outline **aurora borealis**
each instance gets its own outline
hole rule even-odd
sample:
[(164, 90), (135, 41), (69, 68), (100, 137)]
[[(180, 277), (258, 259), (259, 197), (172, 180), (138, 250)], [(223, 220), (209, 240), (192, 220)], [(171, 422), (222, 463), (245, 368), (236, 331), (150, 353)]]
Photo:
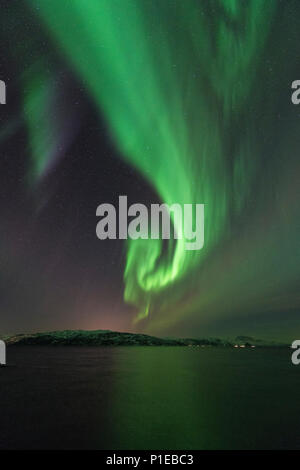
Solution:
[[(299, 111), (290, 101), (290, 83), (300, 77), (299, 41), (300, 9), (296, 0), (286, 3), (279, 0), (86, 0), (28, 0), (8, 6), (3, 15), (2, 43), (7, 56), (1, 79), (9, 69), (13, 99), (8, 97), (1, 132), (1, 149), (6, 161), (13, 155), (11, 167), (1, 169), (8, 178), (2, 205), (3, 232), (0, 237), (3, 262), (1, 272), (3, 287), (9, 293), (2, 308), (6, 330), (39, 329), (72, 326), (72, 318), (77, 327), (137, 330), (160, 334), (259, 334), (266, 337), (288, 337), (299, 324), (299, 193)], [(103, 248), (95, 238), (96, 208), (99, 203), (115, 201), (125, 190), (133, 202), (189, 203), (205, 205), (205, 247), (199, 251), (186, 251), (183, 240), (131, 240), (125, 243), (111, 241)], [(15, 48), (8, 45), (12, 30), (19, 41)], [(14, 20), (9, 19), (9, 9), (14, 9)], [(27, 306), (24, 313), (18, 313), (23, 303)]]

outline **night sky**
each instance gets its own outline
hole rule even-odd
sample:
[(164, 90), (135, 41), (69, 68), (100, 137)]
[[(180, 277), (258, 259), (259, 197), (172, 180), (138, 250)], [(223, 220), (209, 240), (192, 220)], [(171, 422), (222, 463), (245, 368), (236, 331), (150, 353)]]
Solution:
[[(298, 0), (163, 0), (44, 0), (10, 1), (0, 0), (0, 78), (7, 84), (7, 105), (0, 105), (0, 215), (0, 333), (8, 333), (66, 329), (108, 329), (124, 331), (139, 331), (162, 336), (222, 336), (249, 335), (293, 341), (300, 331), (299, 292), (299, 190), (300, 108), (291, 103), (291, 83), (300, 77), (300, 5)], [(130, 203), (205, 203), (205, 244), (203, 250), (187, 252), (180, 241), (143, 240), (98, 240), (96, 236), (96, 207), (105, 202), (118, 205), (118, 195), (127, 195)]]

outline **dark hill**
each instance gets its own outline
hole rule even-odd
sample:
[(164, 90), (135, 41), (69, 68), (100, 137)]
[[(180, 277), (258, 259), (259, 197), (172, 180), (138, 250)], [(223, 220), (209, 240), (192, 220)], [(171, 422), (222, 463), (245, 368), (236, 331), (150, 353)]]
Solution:
[(57, 331), (40, 333), (26, 334), (20, 334), (3, 338), (8, 345), (64, 345), (101, 346), (105, 345), (124, 346), (126, 345), (131, 346), (224, 346), (233, 347), (235, 344), (249, 346), (283, 346), (274, 342), (268, 342), (257, 340), (247, 336), (241, 336), (232, 341), (223, 340), (216, 338), (201, 339), (189, 338), (159, 338), (143, 334), (126, 333), (107, 330), (96, 330), (92, 331), (80, 330), (66, 330), (62, 331)]

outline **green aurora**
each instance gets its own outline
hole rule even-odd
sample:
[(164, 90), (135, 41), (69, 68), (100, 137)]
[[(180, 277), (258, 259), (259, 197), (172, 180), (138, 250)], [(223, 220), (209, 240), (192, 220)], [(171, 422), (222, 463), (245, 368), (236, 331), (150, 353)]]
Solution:
[[(263, 87), (258, 86), (258, 79), (263, 80), (262, 64), (278, 8), (278, 0), (266, 1), (215, 0), (198, 2), (193, 0), (73, 0), (67, 3), (56, 0), (28, 0), (28, 4), (41, 19), (57, 45), (71, 64), (105, 119), (113, 141), (122, 158), (135, 167), (153, 187), (159, 199), (166, 203), (205, 203), (205, 247), (200, 251), (185, 251), (184, 240), (170, 241), (166, 247), (161, 240), (132, 240), (128, 241), (124, 276), (126, 301), (137, 307), (137, 320), (145, 319), (142, 326), (154, 332), (176, 323), (183, 317), (196, 314), (204, 325), (208, 318), (220, 317), (230, 311), (269, 309), (274, 307), (274, 293), (281, 292), (290, 281), (295, 279), (298, 267), (287, 239), (296, 240), (297, 233), (271, 229), (275, 222), (289, 224), (297, 212), (293, 202), (295, 160), (286, 156), (289, 163), (282, 168), (278, 158), (272, 163), (270, 176), (276, 178), (280, 173), (281, 181), (275, 192), (268, 181), (260, 179), (264, 149), (258, 128), (263, 124), (271, 135), (275, 127), (263, 116), (258, 124), (255, 109), (263, 100), (268, 118), (279, 103), (274, 98), (280, 80), (273, 85), (265, 98)], [(28, 125), (30, 130), (33, 159), (31, 174), (38, 177), (47, 165), (49, 154), (40, 151), (45, 139), (41, 129), (34, 135), (34, 121), (40, 119), (39, 110), (52, 89), (34, 87), (24, 108), (30, 109)], [(289, 138), (289, 147), (295, 149), (298, 143), (296, 134), (291, 128), (275, 151), (279, 155)], [(274, 267), (279, 262), (278, 249), (284, 243), (285, 268), (279, 273)], [(46, 124), (45, 134), (53, 136), (54, 123)], [(277, 309), (291, 306), (282, 295)]]

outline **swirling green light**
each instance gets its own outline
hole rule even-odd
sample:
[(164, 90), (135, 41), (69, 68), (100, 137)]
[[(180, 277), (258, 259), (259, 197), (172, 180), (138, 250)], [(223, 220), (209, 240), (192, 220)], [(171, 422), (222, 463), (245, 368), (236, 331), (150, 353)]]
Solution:
[(166, 203), (205, 203), (205, 248), (199, 251), (185, 251), (184, 240), (170, 241), (165, 250), (161, 240), (132, 240), (128, 243), (125, 273), (125, 299), (139, 307), (141, 317), (150, 314), (152, 298), (157, 296), (167, 287), (178, 282), (191, 272), (230, 230), (230, 214), (242, 211), (252, 176), (249, 154), (251, 147), (247, 136), (234, 151), (230, 165), (224, 156), (224, 148), (228, 145), (226, 135), (234, 114), (237, 123), (239, 112), (250, 92), (256, 63), (268, 30), (270, 14), (275, 3), (256, 0), (245, 3), (238, 0), (215, 0), (199, 2), (192, 0), (157, 1), (137, 0), (73, 0), (69, 3), (58, 0), (28, 0), (42, 18), (76, 70), (105, 117), (113, 139), (123, 158), (136, 167), (153, 186), (161, 200)]

